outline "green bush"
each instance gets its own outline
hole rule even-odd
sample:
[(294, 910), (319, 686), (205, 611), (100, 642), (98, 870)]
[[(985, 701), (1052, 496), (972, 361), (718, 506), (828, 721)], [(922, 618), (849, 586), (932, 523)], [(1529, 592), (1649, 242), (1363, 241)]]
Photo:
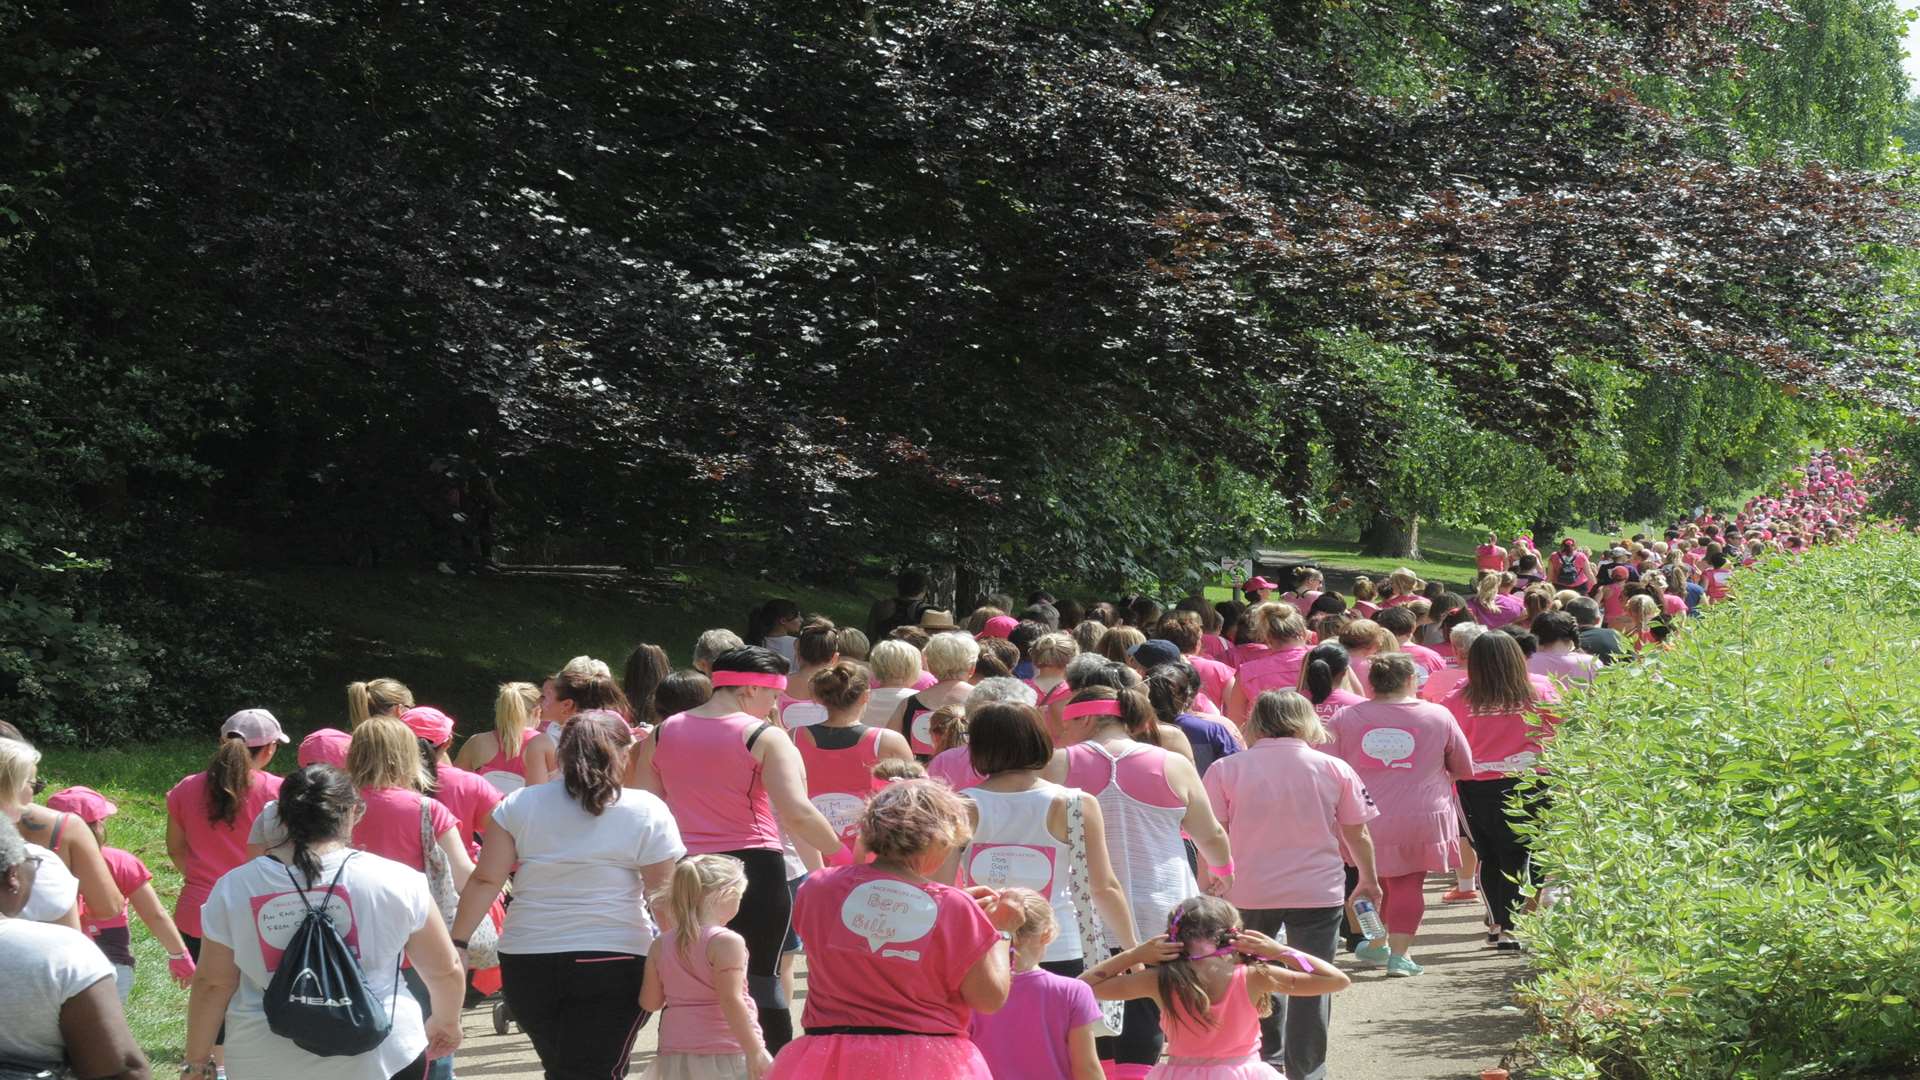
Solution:
[(1920, 1060), (1920, 944), (1913, 933), (1920, 893), (1920, 691), (1920, 538), (1878, 535), (1860, 544), (1739, 575), (1737, 600), (1716, 610), (1657, 662), (1611, 673), (1574, 698), (1550, 755), (1552, 804), (1539, 821), (1534, 849), (1544, 871), (1568, 890), (1559, 904), (1527, 920), (1537, 971), (1520, 992), (1541, 1022), (1536, 1048), (1544, 1076), (1641, 1080), (1798, 1077), (1903, 1069)]

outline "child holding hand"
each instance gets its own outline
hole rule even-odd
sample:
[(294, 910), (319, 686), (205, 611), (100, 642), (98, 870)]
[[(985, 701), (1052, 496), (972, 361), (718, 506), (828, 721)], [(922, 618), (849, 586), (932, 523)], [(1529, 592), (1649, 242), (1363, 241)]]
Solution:
[(177, 986), (189, 986), (197, 966), (168, 910), (152, 886), (152, 874), (139, 858), (124, 850), (106, 846), (105, 821), (117, 812), (117, 806), (94, 789), (77, 785), (52, 794), (46, 800), (47, 808), (75, 815), (91, 829), (117, 888), (127, 903), (117, 912), (85, 910), (82, 914), (82, 928), (115, 968), (117, 993), (123, 1005), (127, 1002), (134, 982), (134, 959), (129, 928), (128, 909), (138, 916), (168, 955), (170, 973)]
[(705, 854), (687, 857), (677, 864), (668, 887), (653, 897), (653, 909), (671, 923), (669, 935), (656, 941), (645, 967), (640, 998), (642, 1009), (662, 1013), (657, 1057), (646, 1074), (646, 1080), (760, 1080), (772, 1065), (758, 1026), (756, 1005), (746, 992), (747, 947), (743, 937), (724, 926), (738, 913), (747, 882), (743, 863), (729, 855)]
[[(1271, 995), (1316, 996), (1347, 989), (1351, 979), (1327, 962), (1286, 947), (1263, 934), (1245, 930), (1239, 911), (1223, 899), (1202, 895), (1182, 902), (1171, 915), (1168, 936), (1151, 939), (1098, 965), (1082, 976), (1100, 1000), (1152, 999), (1160, 1008), (1168, 1058), (1148, 1071), (1146, 1080), (1285, 1080), (1280, 1072), (1260, 1059), (1260, 1018), (1272, 1011)], [(1144, 963), (1145, 970), (1129, 971)]]
[(1024, 919), (1011, 935), (1011, 988), (1005, 1005), (993, 1013), (974, 1012), (969, 1033), (996, 1080), (1103, 1080), (1095, 1039), (1101, 1031), (1101, 1012), (1089, 984), (1038, 968), (1058, 929), (1050, 902), (1032, 889), (1015, 887), (1000, 890), (1001, 901), (1018, 906)]

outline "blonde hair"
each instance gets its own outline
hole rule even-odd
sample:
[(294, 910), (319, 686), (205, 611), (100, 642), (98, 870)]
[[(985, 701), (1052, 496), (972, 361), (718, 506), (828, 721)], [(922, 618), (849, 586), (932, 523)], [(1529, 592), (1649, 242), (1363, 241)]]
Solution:
[(1582, 594), (1574, 590), (1568, 589), (1558, 590), (1554, 595), (1554, 610), (1564, 610), (1566, 606), (1574, 601), (1582, 598)]
[(1370, 647), (1377, 651), (1391, 651), (1398, 648), (1398, 639), (1378, 623), (1368, 619), (1358, 619), (1350, 622), (1339, 631), (1338, 640), (1341, 645), (1351, 651)]
[(1029, 648), (1029, 659), (1036, 668), (1063, 668), (1081, 653), (1079, 645), (1069, 633), (1055, 631), (1041, 636)]
[(1332, 741), (1313, 705), (1305, 696), (1291, 689), (1265, 691), (1256, 699), (1248, 725), (1258, 738), (1297, 738), (1316, 746)]
[(871, 797), (860, 821), (859, 832), (868, 851), (882, 859), (911, 859), (940, 846), (956, 850), (972, 838), (966, 803), (945, 784), (929, 779), (914, 779), (890, 784)]
[(676, 945), (683, 957), (687, 957), (705, 929), (700, 917), (709, 901), (729, 896), (742, 897), (748, 886), (743, 862), (734, 856), (720, 854), (702, 854), (685, 857), (676, 864), (668, 883), (651, 896), (653, 905), (670, 913)]
[(1253, 610), (1256, 640), (1273, 647), (1289, 643), (1297, 644), (1304, 642), (1308, 629), (1304, 618), (1293, 604), (1285, 602), (1270, 602), (1262, 604)]
[(346, 688), (348, 717), (352, 728), (356, 728), (374, 715), (394, 715), (414, 707), (416, 702), (409, 688), (395, 678), (380, 677), (372, 680), (352, 682)]
[(1484, 607), (1491, 607), (1502, 588), (1504, 575), (1492, 571), (1482, 573), (1475, 587), (1475, 598)]
[(1373, 602), (1377, 597), (1377, 589), (1372, 579), (1366, 576), (1359, 576), (1354, 579), (1352, 590), (1355, 602)]
[(922, 671), (921, 653), (909, 643), (896, 639), (886, 639), (872, 646), (868, 662), (878, 682), (885, 686), (900, 687), (912, 686)]
[(1396, 596), (1417, 594), (1424, 589), (1425, 584), (1411, 569), (1403, 567), (1397, 569), (1387, 576), (1386, 581), (1390, 595)]
[(494, 710), (494, 728), (498, 743), (498, 752), (510, 758), (520, 753), (522, 736), (528, 725), (534, 710), (539, 704), (541, 693), (539, 686), (526, 682), (507, 682), (498, 687)]
[(1141, 630), (1131, 627), (1116, 627), (1105, 631), (1101, 636), (1095, 651), (1113, 662), (1123, 664), (1127, 661), (1129, 650), (1147, 641), (1146, 635)]
[(595, 678), (603, 678), (612, 679), (611, 669), (605, 662), (585, 655), (580, 655), (569, 660), (553, 677), (558, 681), (570, 676), (577, 681), (585, 682)]
[(927, 778), (927, 773), (923, 765), (914, 759), (884, 758), (872, 765), (871, 772), (874, 779), (890, 783), (907, 780)]
[(1012, 887), (1001, 890), (1001, 899), (1018, 907), (1023, 915), (1021, 924), (1012, 931), (1015, 939), (1042, 942), (1051, 941), (1058, 934), (1058, 926), (1050, 901), (1032, 889), (1023, 887)]
[(942, 633), (934, 636), (924, 650), (923, 658), (926, 669), (942, 682), (947, 682), (965, 679), (972, 674), (980, 654), (980, 645), (970, 634), (956, 633)]
[(28, 779), (41, 759), (41, 752), (25, 742), (0, 738), (0, 799), (9, 802), (18, 797), (28, 783)]
[(397, 718), (373, 715), (354, 731), (347, 755), (347, 770), (356, 788), (364, 789), (398, 788), (425, 791), (428, 779), (415, 734)]
[(1632, 616), (1637, 630), (1644, 630), (1662, 614), (1662, 606), (1654, 596), (1643, 593), (1631, 597), (1626, 604), (1628, 614)]

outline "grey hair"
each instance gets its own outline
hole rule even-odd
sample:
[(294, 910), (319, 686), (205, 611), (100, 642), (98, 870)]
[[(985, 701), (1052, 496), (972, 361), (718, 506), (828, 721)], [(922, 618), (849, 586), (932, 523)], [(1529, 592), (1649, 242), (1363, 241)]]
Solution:
[(1488, 630), (1482, 623), (1467, 621), (1455, 625), (1449, 633), (1448, 639), (1457, 656), (1464, 657), (1474, 641)]
[(4, 874), (26, 861), (28, 854), (25, 843), (12, 820), (0, 814), (0, 874)]
[(1034, 706), (1038, 702), (1037, 694), (1033, 688), (1020, 680), (1007, 676), (997, 676), (985, 679), (975, 686), (965, 699), (964, 708), (969, 716), (986, 705), (1005, 702)]
[(692, 657), (693, 662), (697, 665), (703, 662), (710, 666), (719, 655), (728, 651), (745, 647), (745, 642), (739, 635), (729, 629), (710, 629), (701, 634), (695, 642)]
[(1107, 686), (1117, 689), (1121, 688), (1120, 681), (1109, 670), (1121, 667), (1097, 653), (1084, 651), (1067, 664), (1063, 677), (1070, 689), (1076, 692), (1091, 686)]

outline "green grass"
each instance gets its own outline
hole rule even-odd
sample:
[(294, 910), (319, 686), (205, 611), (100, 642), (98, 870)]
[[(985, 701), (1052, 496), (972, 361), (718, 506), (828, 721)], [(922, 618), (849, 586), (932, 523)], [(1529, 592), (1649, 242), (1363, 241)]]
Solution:
[[(331, 630), (331, 648), (313, 658), (301, 692), (287, 701), (210, 703), (206, 739), (176, 739), (91, 750), (49, 749), (39, 771), (51, 790), (80, 783), (103, 791), (120, 809), (107, 825), (107, 843), (138, 855), (155, 875), (155, 887), (170, 911), (181, 881), (165, 854), (165, 794), (181, 777), (205, 767), (226, 710), (256, 703), (271, 708), (297, 739), (312, 728), (345, 725), (345, 683), (385, 675), (406, 681), (420, 702), (436, 704), (457, 718), (463, 735), (489, 729), (495, 686), (506, 680), (537, 680), (579, 653), (606, 659), (618, 676), (627, 653), (640, 641), (663, 645), (678, 665), (687, 663), (697, 634), (715, 626), (743, 630), (748, 607), (762, 598), (781, 596), (844, 624), (862, 625), (870, 598), (891, 594), (889, 584), (851, 582), (848, 589), (789, 587), (726, 571), (683, 574), (653, 586), (651, 594), (503, 577), (459, 578), (403, 572), (322, 569), (274, 572), (250, 580), (294, 625)], [(138, 975), (127, 1009), (132, 1031), (157, 1066), (182, 1059), (186, 996), (169, 979), (164, 951), (137, 921), (133, 933)], [(283, 750), (271, 767), (282, 773), (294, 765), (293, 753)]]
[[(1411, 560), (1362, 555), (1357, 540), (1351, 536), (1329, 536), (1297, 538), (1279, 543), (1275, 548), (1289, 555), (1310, 558), (1323, 567), (1370, 575), (1376, 580), (1401, 567), (1407, 567), (1426, 580), (1438, 580), (1463, 588), (1476, 577), (1475, 551), (1485, 536), (1486, 529), (1464, 530), (1422, 526), (1420, 533), (1421, 559)], [(1600, 549), (1610, 545), (1614, 537), (1571, 527), (1555, 537), (1536, 538), (1536, 544), (1546, 550), (1562, 536), (1571, 536), (1584, 547)], [(1657, 532), (1649, 526), (1633, 525), (1623, 530), (1628, 536), (1636, 532)], [(1503, 537), (1503, 547), (1510, 543), (1510, 537)]]

